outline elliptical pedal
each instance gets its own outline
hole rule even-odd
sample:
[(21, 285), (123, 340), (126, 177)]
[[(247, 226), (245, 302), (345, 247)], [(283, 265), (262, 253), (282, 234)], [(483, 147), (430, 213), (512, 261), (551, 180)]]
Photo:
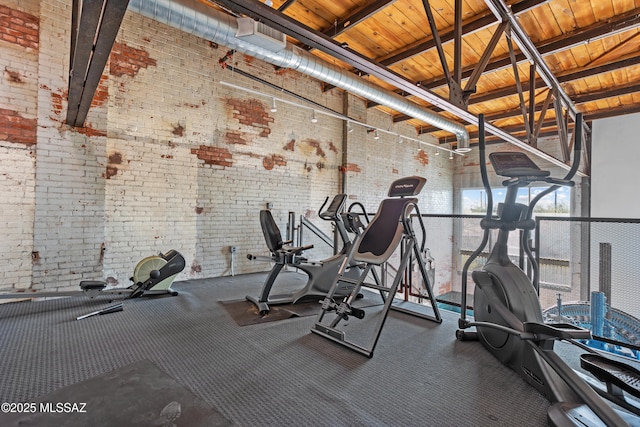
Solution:
[(609, 359), (603, 356), (596, 354), (588, 353), (581, 355), (581, 367), (594, 375), (599, 380), (608, 384), (614, 385), (634, 396), (640, 399), (640, 371), (637, 369), (625, 363), (618, 361)]

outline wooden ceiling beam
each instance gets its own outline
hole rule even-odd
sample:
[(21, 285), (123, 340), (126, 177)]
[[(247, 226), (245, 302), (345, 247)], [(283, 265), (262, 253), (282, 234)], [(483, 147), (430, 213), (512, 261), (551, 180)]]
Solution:
[(329, 37), (335, 37), (338, 35), (370, 17), (390, 5), (396, 2), (398, 0), (377, 0), (373, 2), (368, 2), (362, 7), (358, 9), (351, 14), (336, 21), (335, 25), (322, 32)]
[[(577, 80), (628, 67), (640, 65), (640, 54), (638, 55), (625, 58), (607, 64), (594, 67), (587, 67), (556, 75), (557, 79), (560, 83), (564, 83)], [(505, 97), (512, 96), (516, 94), (512, 85), (479, 95), (472, 96), (469, 101), (469, 105), (482, 103)], [(394, 117), (394, 122), (398, 122), (411, 119), (403, 115), (398, 115)], [(545, 82), (541, 79), (535, 79), (535, 87), (543, 87)], [(530, 89), (530, 82), (522, 82), (522, 88), (526, 91)], [(366, 107), (370, 108), (378, 105), (372, 102), (368, 102)], [(578, 101), (574, 100), (575, 103), (589, 102), (582, 100)], [(443, 110), (432, 109), (438, 112)]]
[(578, 104), (590, 102), (597, 100), (609, 98), (623, 95), (638, 92), (640, 92), (640, 82), (635, 84), (628, 85), (612, 88), (614, 89), (607, 89), (583, 94), (579, 94), (572, 97), (574, 103)]
[[(434, 38), (420, 42), (411, 47), (395, 53), (391, 56), (377, 58), (377, 60), (381, 65), (389, 66), (425, 52), (436, 47)], [(473, 33), (488, 26), (496, 23), (496, 18), (489, 10), (462, 22), (460, 32), (462, 36)], [(511, 5), (512, 12), (517, 15), (530, 10), (542, 4), (547, 3), (548, 0), (524, 0)], [(455, 33), (456, 29), (455, 26), (442, 30), (440, 37), (442, 43), (446, 43), (455, 39)]]
[[(620, 87), (571, 96), (571, 98), (575, 104), (580, 104), (637, 92), (640, 92), (640, 83)], [(503, 119), (520, 116), (521, 112), (517, 109), (510, 110), (489, 114), (484, 117), (487, 122), (492, 122)], [(401, 114), (393, 117), (393, 122), (396, 123), (412, 119), (411, 117)], [(544, 102), (535, 105), (533, 112), (538, 112), (543, 111)], [(439, 130), (434, 127), (424, 127), (424, 133), (430, 133)], [(513, 88), (510, 88), (509, 95), (513, 95)], [(434, 107), (433, 111), (442, 112), (442, 109), (435, 109)]]
[[(380, 57), (375, 60), (383, 66), (389, 66), (425, 52), (438, 46), (438, 38), (441, 45), (454, 40), (459, 37), (473, 33), (488, 26), (495, 24), (496, 20), (494, 15), (488, 10), (482, 13), (451, 27), (443, 30), (441, 34), (435, 33), (432, 38), (421, 42), (398, 53), (395, 53), (391, 56)], [(516, 15), (526, 12), (540, 5), (547, 3), (550, 0), (524, 0), (511, 5), (512, 12)], [(456, 73), (461, 79), (469, 76), (465, 76), (464, 69), (460, 66)], [(322, 91), (327, 91), (335, 87), (331, 85), (324, 86)], [(489, 58), (486, 59), (484, 66), (485, 66)], [(424, 7), (428, 7), (427, 3)], [(447, 84), (446, 80), (443, 84)]]
[[(636, 8), (634, 10), (611, 18), (603, 22), (599, 22), (584, 28), (535, 44), (536, 48), (541, 55), (548, 55), (569, 49), (578, 45), (620, 32), (631, 29), (640, 25), (640, 13)], [(510, 66), (511, 62), (509, 56), (506, 55), (487, 64), (484, 72), (495, 71)], [(447, 85), (446, 78), (441, 77), (419, 82), (420, 86), (431, 90)], [(463, 71), (463, 78), (470, 77), (474, 67), (466, 67)], [(517, 62), (527, 60), (526, 56), (521, 52), (516, 55)]]
[[(636, 8), (634, 10), (611, 18), (603, 23), (597, 23), (569, 34), (554, 38), (536, 45), (541, 55), (547, 55), (564, 49), (568, 49), (580, 44), (612, 33), (628, 30), (640, 24), (640, 12)], [(638, 64), (636, 56), (622, 61), (616, 61), (609, 64), (558, 75), (557, 78), (560, 83), (610, 71), (614, 69), (621, 68)], [(484, 67), (485, 73), (511, 66), (511, 61), (508, 54), (489, 63)], [(439, 78), (416, 82), (418, 86), (433, 90), (447, 85), (447, 77), (437, 77)], [(495, 97), (491, 94), (473, 95), (469, 98), (469, 105), (515, 94), (511, 88), (511, 92)], [(472, 67), (465, 67), (462, 72), (462, 79), (470, 78), (474, 72), (476, 65)], [(516, 60), (520, 62), (528, 58), (521, 52), (516, 55)], [(536, 88), (546, 84), (542, 79), (537, 79)], [(368, 102), (368, 108), (375, 107), (378, 103)], [(523, 89), (528, 91), (528, 83), (523, 83)], [(561, 80), (562, 75), (571, 76), (567, 79)], [(400, 95), (407, 96), (401, 92)]]
[[(600, 111), (593, 113), (584, 113), (585, 122), (591, 126), (593, 120), (619, 116), (629, 114), (640, 113), (640, 105), (624, 105), (619, 107)], [(538, 138), (558, 136), (558, 132), (555, 120), (545, 120), (540, 126), (542, 130), (539, 133)], [(501, 128), (510, 132), (515, 135), (522, 134), (526, 132), (523, 125), (514, 125)], [(442, 130), (432, 127), (425, 127), (417, 132), (419, 134), (437, 132)], [(469, 133), (471, 145), (477, 141), (478, 134), (476, 130)], [(439, 138), (439, 143), (443, 144), (447, 143), (451, 140), (452, 136), (444, 136)], [(573, 129), (574, 123), (569, 121), (567, 129)], [(499, 140), (499, 137), (487, 136), (493, 140)]]
[[(361, 22), (367, 19), (378, 12), (397, 1), (398, 0), (377, 0), (371, 3), (368, 3), (351, 14), (335, 21), (334, 25), (321, 32), (328, 37), (334, 38)], [(333, 89), (336, 86), (330, 85), (323, 85), (323, 92)], [(314, 47), (307, 46), (307, 50), (310, 51), (314, 50)], [(292, 2), (296, 0), (288, 0)], [(278, 10), (282, 11), (280, 7)]]

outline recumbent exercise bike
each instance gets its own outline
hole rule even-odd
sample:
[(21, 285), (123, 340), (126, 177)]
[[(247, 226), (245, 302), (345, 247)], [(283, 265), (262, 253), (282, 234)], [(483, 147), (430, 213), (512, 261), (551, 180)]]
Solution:
[[(269, 313), (271, 305), (293, 304), (320, 300), (329, 292), (343, 260), (352, 244), (349, 233), (359, 234), (364, 227), (359, 215), (349, 211), (343, 212), (347, 197), (347, 194), (336, 194), (327, 209), (323, 210), (328, 200), (321, 206), (319, 216), (323, 220), (332, 221), (342, 241), (342, 248), (338, 253), (326, 259), (317, 261), (310, 261), (303, 255), (304, 251), (313, 248), (313, 245), (297, 246), (289, 246), (293, 241), (283, 241), (280, 230), (269, 210), (260, 210), (260, 221), (265, 240), (271, 256), (267, 257), (248, 254), (247, 259), (269, 261), (275, 263), (264, 281), (260, 294), (256, 297), (249, 295), (245, 298), (254, 304), (262, 315)], [(307, 274), (308, 279), (304, 287), (293, 293), (276, 295), (270, 294), (279, 274), (285, 266), (290, 266), (301, 270)], [(347, 274), (358, 277), (362, 268), (356, 264), (349, 266)], [(352, 289), (352, 285), (346, 285), (335, 291), (340, 295), (348, 295)]]

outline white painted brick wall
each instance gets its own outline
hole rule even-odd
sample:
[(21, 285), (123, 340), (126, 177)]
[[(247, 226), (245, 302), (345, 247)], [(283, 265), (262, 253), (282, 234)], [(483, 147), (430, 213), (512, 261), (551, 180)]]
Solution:
[[(318, 210), (325, 198), (341, 191), (342, 121), (319, 115), (317, 124), (309, 123), (310, 110), (280, 103), (277, 113), (270, 113), (269, 136), (260, 136), (260, 128), (241, 124), (234, 116), (227, 99), (259, 100), (268, 112), (271, 101), (219, 84), (222, 80), (281, 97), (288, 96), (219, 66), (218, 60), (229, 50), (128, 12), (116, 42), (147, 52), (156, 64), (140, 69), (135, 76), (114, 76), (105, 69), (108, 102), (91, 108), (85, 124), (106, 136), (87, 136), (65, 125), (71, 6), (65, 1), (45, 0), (39, 4), (34, 0), (25, 2), (31, 9), (41, 9), (41, 46), (36, 59), (13, 55), (10, 60), (17, 67), (30, 67), (37, 96), (14, 92), (25, 97), (23, 109), (39, 119), (35, 158), (8, 145), (0, 153), (3, 168), (7, 160), (22, 164), (12, 179), (21, 181), (22, 213), (1, 211), (4, 224), (19, 224), (26, 232), (26, 244), (16, 237), (12, 245), (27, 245), (25, 267), (7, 268), (10, 262), (2, 258), (0, 267), (13, 277), (20, 272), (20, 287), (32, 281), (35, 288), (76, 288), (80, 279), (108, 278), (111, 284), (125, 287), (139, 259), (175, 248), (186, 257), (187, 267), (179, 279), (230, 275), (230, 246), (236, 246), (235, 274), (267, 270), (270, 265), (246, 260), (247, 253), (263, 254), (267, 251), (259, 224), (259, 212), (268, 201), (274, 204), (273, 214), (284, 234), (289, 210), (310, 219), (328, 233), (331, 226), (317, 218)], [(429, 180), (419, 199), (422, 212), (446, 212), (452, 209), (450, 164), (446, 157), (429, 154), (429, 164), (424, 166), (415, 159), (417, 146), (399, 145), (390, 135), (375, 143), (361, 127), (349, 136), (348, 162), (360, 165), (362, 172), (347, 174), (347, 193), (374, 211), (395, 178), (418, 173)], [(232, 65), (339, 112), (342, 108), (342, 91), (322, 92), (320, 82), (287, 70), (276, 73), (272, 67), (236, 53)], [(350, 115), (384, 129), (391, 126), (391, 117), (376, 110), (366, 110), (363, 100), (350, 96)], [(230, 150), (234, 166), (226, 167), (207, 164), (193, 153), (203, 145)], [(262, 159), (273, 155), (282, 157), (287, 165), (265, 169)], [(228, 144), (225, 135), (228, 131), (241, 132), (248, 144)], [(329, 250), (317, 248), (308, 255), (316, 260), (327, 256)], [(399, 131), (415, 138), (415, 129), (397, 124)], [(30, 272), (31, 250), (40, 255)], [(291, 102), (305, 103), (291, 96)], [(62, 98), (62, 110), (55, 107)]]
[(0, 232), (3, 237), (0, 247), (0, 290), (24, 289), (29, 287), (31, 280), (33, 236), (35, 172), (35, 158), (30, 148), (8, 146), (0, 143), (0, 201)]
[[(0, 218), (0, 233), (3, 237), (0, 247), (0, 292), (28, 288), (31, 284), (34, 215), (35, 207), (35, 147), (0, 141)], [(0, 41), (0, 109), (16, 111), (25, 119), (35, 119), (37, 112), (38, 70), (38, 54), (34, 50)], [(3, 5), (27, 14), (37, 15), (39, 7), (38, 1), (13, 1), (3, 1)], [(17, 75), (17, 79), (10, 78), (10, 74)]]

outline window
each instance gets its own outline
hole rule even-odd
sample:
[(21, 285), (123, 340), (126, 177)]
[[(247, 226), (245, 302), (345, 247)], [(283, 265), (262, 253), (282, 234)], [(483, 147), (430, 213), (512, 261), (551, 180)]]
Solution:
[[(544, 197), (535, 205), (534, 214), (569, 216), (570, 212), (570, 188), (566, 187), (562, 187)], [(462, 189), (462, 195), (461, 214), (485, 214), (487, 205), (487, 195), (485, 189)], [(518, 190), (517, 202), (527, 204), (548, 187), (523, 187)], [(503, 202), (506, 194), (507, 188), (496, 188), (492, 190), (493, 198), (493, 209), (495, 214), (498, 203)]]

